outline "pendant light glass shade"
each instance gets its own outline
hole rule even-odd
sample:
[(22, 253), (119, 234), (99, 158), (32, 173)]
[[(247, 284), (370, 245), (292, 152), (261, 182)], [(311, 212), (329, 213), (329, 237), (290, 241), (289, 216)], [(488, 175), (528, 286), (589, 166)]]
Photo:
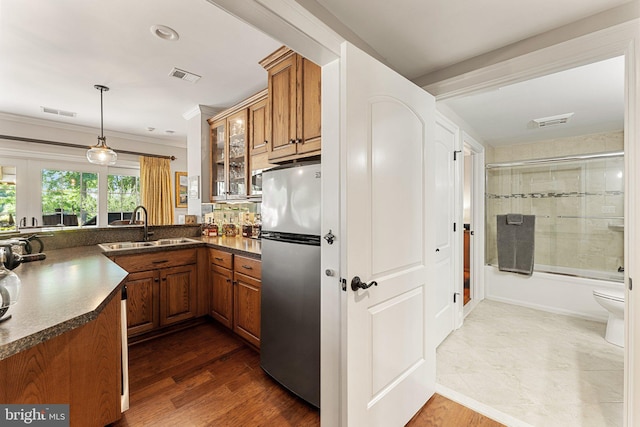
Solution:
[(89, 162), (92, 163), (102, 165), (115, 165), (117, 158), (117, 153), (106, 145), (106, 138), (103, 134), (103, 108), (102, 95), (104, 91), (109, 91), (108, 87), (100, 85), (93, 86), (100, 91), (101, 107), (101, 136), (98, 137), (98, 144), (91, 146), (86, 155)]

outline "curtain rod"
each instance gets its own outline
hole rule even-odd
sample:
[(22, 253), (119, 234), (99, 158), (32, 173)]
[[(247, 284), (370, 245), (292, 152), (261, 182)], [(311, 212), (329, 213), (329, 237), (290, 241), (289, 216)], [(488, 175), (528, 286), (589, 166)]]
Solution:
[[(67, 147), (72, 148), (78, 148), (86, 150), (92, 147), (78, 144), (69, 143), (38, 139), (5, 135), (0, 135), (0, 139), (3, 139), (16, 141), (36, 143), (50, 145)], [(150, 157), (163, 158), (172, 160), (176, 160), (175, 156), (160, 155), (144, 153), (132, 151), (123, 150), (117, 149), (119, 150), (114, 150), (118, 153), (127, 154)]]
[(603, 158), (616, 157), (624, 155), (624, 151), (616, 151), (614, 152), (610, 152), (591, 154), (577, 155), (562, 157), (546, 158), (526, 160), (511, 162), (486, 164), (485, 169), (531, 165), (542, 164), (565, 162), (571, 161), (584, 160)]

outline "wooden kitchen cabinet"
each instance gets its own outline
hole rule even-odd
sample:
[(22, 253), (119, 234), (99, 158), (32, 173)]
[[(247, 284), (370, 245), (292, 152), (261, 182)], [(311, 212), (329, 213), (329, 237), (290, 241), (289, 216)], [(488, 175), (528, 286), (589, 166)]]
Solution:
[(250, 157), (249, 196), (262, 196), (262, 172), (276, 165), (269, 164), (268, 153), (268, 145), (269, 119), (267, 99), (267, 92), (265, 89), (263, 98), (249, 106), (249, 123), (250, 129), (249, 133)]
[(230, 253), (214, 249), (210, 249), (211, 271), (211, 308), (210, 312), (211, 316), (229, 329), (233, 329), (233, 273), (232, 269), (233, 255)]
[[(101, 427), (115, 422), (121, 418), (121, 328), (121, 308), (120, 291), (102, 309), (95, 319), (81, 326), (56, 336), (0, 361), (0, 378), (2, 382), (0, 389), (0, 403), (5, 404), (34, 405), (47, 405), (53, 403), (69, 403), (69, 426), (74, 427)], [(9, 422), (14, 425), (29, 425), (22, 422)], [(43, 424), (34, 421), (33, 425)]]
[(113, 261), (130, 273), (125, 282), (127, 289), (127, 328), (129, 337), (135, 336), (186, 320), (197, 317), (197, 249), (186, 249), (114, 257)]
[(237, 111), (223, 119), (217, 120), (210, 124), (211, 151), (210, 155), (211, 171), (211, 190), (210, 201), (216, 201), (247, 197), (248, 165), (248, 138), (247, 130), (248, 110), (244, 108)]
[(127, 294), (127, 317), (128, 335), (131, 336), (151, 331), (159, 326), (159, 279), (157, 271), (152, 270), (129, 274), (126, 280)]
[(267, 148), (269, 161), (274, 162), (288, 161), (320, 154), (321, 148), (321, 68), (312, 62), (287, 48), (283, 47), (264, 59), (260, 63), (268, 72), (268, 102), (267, 109), (269, 116), (268, 144)]
[(268, 141), (267, 137), (268, 127), (268, 121), (267, 100), (266, 96), (263, 98), (249, 106), (249, 139), (250, 153), (252, 156), (258, 154), (267, 152), (267, 147)]
[(236, 255), (234, 262), (234, 332), (255, 346), (260, 347), (261, 285), (261, 261)]
[(160, 279), (160, 325), (163, 326), (169, 325), (196, 317), (196, 291), (197, 271), (195, 265), (180, 266), (160, 269), (158, 272)]
[(210, 193), (209, 197), (211, 202), (233, 199), (239, 199), (261, 195), (261, 174), (263, 170), (273, 166), (268, 164), (267, 154), (268, 136), (268, 120), (267, 91), (266, 89), (209, 119), (210, 131)]
[(231, 329), (238, 335), (258, 349), (260, 345), (261, 260), (245, 257), (216, 249), (210, 249), (211, 273), (211, 316), (222, 324)]

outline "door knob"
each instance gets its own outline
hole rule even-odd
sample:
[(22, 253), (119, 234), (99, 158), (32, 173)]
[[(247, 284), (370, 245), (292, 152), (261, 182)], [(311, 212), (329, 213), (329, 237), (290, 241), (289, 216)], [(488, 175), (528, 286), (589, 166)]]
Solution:
[(369, 283), (362, 282), (360, 278), (356, 276), (352, 279), (351, 283), (351, 287), (353, 291), (357, 291), (359, 289), (367, 289), (371, 287), (372, 286), (376, 286), (378, 285), (376, 281), (372, 281)]

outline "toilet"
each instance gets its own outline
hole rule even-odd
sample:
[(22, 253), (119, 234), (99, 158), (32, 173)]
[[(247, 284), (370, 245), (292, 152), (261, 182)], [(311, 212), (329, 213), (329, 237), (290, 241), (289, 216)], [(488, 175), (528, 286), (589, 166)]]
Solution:
[(620, 347), (624, 347), (624, 310), (625, 306), (624, 299), (624, 290), (604, 289), (600, 289), (598, 290), (593, 290), (593, 296), (598, 303), (609, 312), (606, 330), (605, 339), (609, 342)]

